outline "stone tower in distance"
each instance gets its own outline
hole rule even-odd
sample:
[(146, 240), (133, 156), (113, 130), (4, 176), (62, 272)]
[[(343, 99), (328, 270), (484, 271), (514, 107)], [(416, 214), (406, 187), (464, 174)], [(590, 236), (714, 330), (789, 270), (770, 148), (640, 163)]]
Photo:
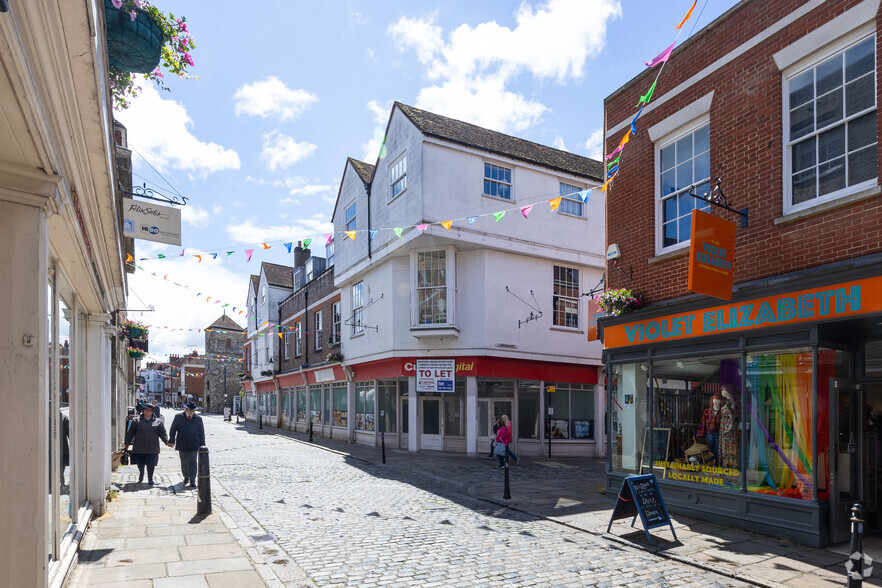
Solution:
[(237, 395), (241, 387), (239, 373), (243, 371), (245, 330), (225, 313), (205, 329), (205, 367), (203, 407), (205, 413), (222, 413), (225, 405), (232, 409), (234, 395)]

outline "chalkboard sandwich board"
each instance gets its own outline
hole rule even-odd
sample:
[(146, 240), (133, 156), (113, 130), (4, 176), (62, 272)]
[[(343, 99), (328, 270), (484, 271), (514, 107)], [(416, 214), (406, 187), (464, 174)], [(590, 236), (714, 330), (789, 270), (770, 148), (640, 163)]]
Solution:
[(613, 521), (633, 515), (632, 528), (639, 514), (649, 543), (654, 546), (649, 530), (658, 527), (668, 525), (671, 529), (675, 542), (677, 538), (654, 474), (627, 476), (618, 497), (606, 532), (610, 531)]

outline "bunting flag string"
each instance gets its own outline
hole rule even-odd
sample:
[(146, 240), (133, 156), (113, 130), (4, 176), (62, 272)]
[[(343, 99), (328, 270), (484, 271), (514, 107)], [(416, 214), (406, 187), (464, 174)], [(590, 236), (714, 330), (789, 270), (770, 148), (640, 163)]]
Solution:
[(288, 253), (291, 253), (293, 242), (289, 242), (283, 244), (286, 248)]
[(447, 231), (451, 231), (452, 222), (454, 221), (449, 220), (448, 221), (444, 221), (440, 223)]
[(398, 227), (396, 228), (393, 229), (393, 230), (396, 236), (400, 239), (402, 235), (403, 229), (404, 228)]
[(505, 215), (505, 211), (501, 211), (494, 213), (495, 222), (497, 222), (497, 223), (501, 221)]
[(531, 205), (525, 206), (520, 208), (521, 212), (525, 219), (529, 217), (528, 216), (533, 207), (532, 203)]
[(312, 238), (308, 238), (303, 240), (303, 246), (304, 248), (308, 248), (311, 243), (313, 239)]
[(351, 231), (345, 231), (345, 233), (351, 240), (355, 240), (357, 231), (353, 230)]
[(551, 206), (551, 210), (554, 211), (558, 210), (560, 206), (562, 199), (562, 197), (556, 197), (558, 198), (553, 198), (548, 201)]
[(418, 224), (415, 228), (421, 232), (426, 231), (429, 225), (427, 224)]
[(630, 123), (629, 128), (617, 147), (605, 157), (608, 162), (614, 157), (617, 159), (607, 164), (607, 178), (600, 190), (605, 193), (621, 167), (621, 153), (632, 135), (636, 135), (637, 131), (636, 123), (642, 114), (645, 107), (651, 100), (662, 72), (667, 64), (681, 34), (683, 25), (689, 20), (699, 0), (693, 0), (692, 4), (680, 23), (674, 29), (678, 31), (673, 43), (665, 49), (649, 62), (644, 61), (645, 65), (650, 68), (662, 64), (652, 84), (646, 93), (641, 95), (635, 108), (640, 108)]
[(377, 229), (373, 229), (369, 230), (369, 240), (373, 240), (376, 235), (377, 235), (378, 231)]
[(247, 257), (246, 261), (249, 262), (250, 262), (251, 259), (254, 251), (254, 249), (246, 249), (245, 252)]

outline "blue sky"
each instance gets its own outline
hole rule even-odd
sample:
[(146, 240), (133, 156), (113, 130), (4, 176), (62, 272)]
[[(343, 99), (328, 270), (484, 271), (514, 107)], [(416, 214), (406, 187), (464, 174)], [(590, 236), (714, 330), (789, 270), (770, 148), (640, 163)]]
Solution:
[[(690, 7), (691, 0), (555, 0), (517, 3), (461, 1), (430, 2), (282, 1), (256, 3), (156, 0), (161, 10), (186, 17), (197, 46), (193, 52), (195, 80), (165, 79), (171, 92), (160, 92), (142, 81), (143, 94), (118, 117), (128, 128), (136, 184), (144, 183), (162, 193), (185, 195), (182, 248), (136, 240), (136, 255), (143, 270), (130, 277), (130, 309), (153, 305), (156, 311), (129, 315), (151, 325), (151, 355), (154, 359), (204, 348), (201, 330), (222, 313), (223, 303), (241, 325), (250, 273), (258, 273), (261, 260), (290, 265), (291, 257), (281, 243), (314, 236), (313, 253), (324, 256), (322, 235), (329, 232), (335, 196), (347, 156), (373, 163), (394, 100), (587, 156), (599, 157), (604, 97), (633, 77), (677, 36), (674, 27)], [(679, 43), (736, 4), (736, 0), (699, 0)], [(218, 260), (199, 261), (192, 255), (221, 250)], [(257, 245), (250, 263), (242, 250)], [(174, 257), (159, 261), (158, 253)]]

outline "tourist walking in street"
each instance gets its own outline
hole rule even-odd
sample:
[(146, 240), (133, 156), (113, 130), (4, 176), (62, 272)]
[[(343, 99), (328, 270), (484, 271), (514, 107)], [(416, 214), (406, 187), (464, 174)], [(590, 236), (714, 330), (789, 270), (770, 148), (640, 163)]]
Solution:
[(193, 487), (197, 486), (195, 481), (197, 470), (197, 455), (199, 448), (205, 445), (205, 438), (204, 429), (201, 417), (195, 413), (196, 405), (192, 402), (186, 402), (184, 413), (178, 413), (174, 418), (170, 430), (170, 441), (169, 445), (174, 447), (179, 453), (181, 464), (181, 469), (184, 479), (184, 484)]
[(494, 451), (499, 461), (499, 468), (505, 467), (505, 460), (507, 456), (513, 457), (517, 465), (519, 461), (518, 457), (510, 450), (509, 445), (512, 441), (512, 429), (509, 421), (507, 415), (502, 415), (500, 425), (497, 433), (496, 444)]
[(141, 415), (131, 423), (125, 437), (125, 447), (132, 445), (131, 457), (139, 472), (139, 478), (138, 483), (143, 483), (145, 468), (148, 476), (148, 484), (154, 485), (153, 475), (160, 453), (159, 439), (168, 444), (168, 437), (162, 420), (154, 416), (153, 406), (145, 404)]
[(155, 398), (152, 402), (155, 417), (160, 418), (161, 418), (161, 410), (156, 399)]

